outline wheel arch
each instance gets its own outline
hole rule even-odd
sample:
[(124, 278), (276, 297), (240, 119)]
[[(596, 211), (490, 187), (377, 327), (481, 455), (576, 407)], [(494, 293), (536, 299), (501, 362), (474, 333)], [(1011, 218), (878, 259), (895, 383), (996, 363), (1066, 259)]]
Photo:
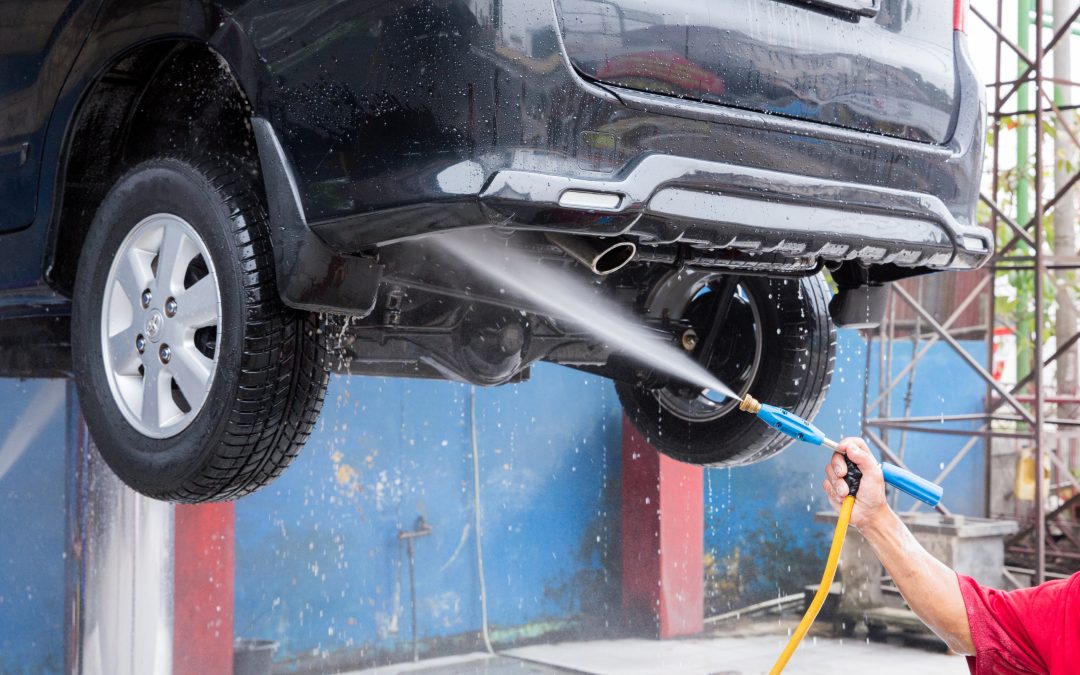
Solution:
[(66, 135), (56, 185), (56, 207), (49, 227), (44, 256), (44, 277), (53, 288), (70, 297), (77, 270), (80, 251), (96, 207), (118, 175), (141, 160), (162, 153), (186, 154), (194, 147), (239, 157), (244, 169), (262, 173), (257, 182), (265, 192), (271, 223), (271, 238), (282, 299), (293, 308), (367, 315), (374, 306), (382, 269), (374, 260), (335, 252), (308, 228), (290, 165), (272, 126), (255, 108), (258, 99), (267, 99), (264, 66), (251, 66), (253, 49), (242, 31), (230, 22), (213, 42), (187, 35), (158, 36), (121, 51), (87, 85)]
[[(53, 214), (49, 222), (44, 258), (44, 278), (56, 289), (70, 296), (81, 246), (98, 203), (119, 174), (145, 157), (197, 141), (235, 152), (246, 159), (258, 160), (250, 121), (253, 114), (248, 94), (224, 55), (208, 42), (188, 34), (148, 38), (118, 52), (88, 80), (65, 132), (56, 173)], [(178, 73), (182, 71), (216, 73), (215, 87), (184, 92), (184, 83)]]

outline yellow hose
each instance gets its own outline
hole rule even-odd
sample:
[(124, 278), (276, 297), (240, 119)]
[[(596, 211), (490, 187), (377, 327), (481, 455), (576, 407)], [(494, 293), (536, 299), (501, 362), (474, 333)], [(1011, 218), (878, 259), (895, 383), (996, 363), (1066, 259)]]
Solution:
[(770, 671), (770, 675), (777, 675), (782, 672), (817, 616), (830, 590), (838, 564), (840, 554), (846, 534), (855, 500), (853, 496), (847, 496), (842, 503), (827, 562), (820, 586), (807, 610), (787, 644)]

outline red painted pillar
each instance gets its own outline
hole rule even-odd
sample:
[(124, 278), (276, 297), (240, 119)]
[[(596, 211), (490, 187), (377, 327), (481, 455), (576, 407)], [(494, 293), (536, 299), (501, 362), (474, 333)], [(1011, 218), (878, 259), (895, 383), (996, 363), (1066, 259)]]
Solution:
[(622, 600), (624, 613), (632, 629), (664, 638), (701, 633), (704, 627), (704, 508), (703, 469), (676, 461), (654, 450), (624, 417), (623, 425), (622, 474)]
[(178, 505), (175, 512), (173, 675), (188, 675), (231, 674), (233, 665), (234, 543), (235, 512), (232, 502), (194, 506)]

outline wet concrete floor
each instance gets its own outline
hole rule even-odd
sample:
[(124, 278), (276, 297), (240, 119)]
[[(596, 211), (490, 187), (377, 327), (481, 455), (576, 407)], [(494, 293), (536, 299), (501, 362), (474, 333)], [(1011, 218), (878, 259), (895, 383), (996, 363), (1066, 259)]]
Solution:
[[(546, 675), (572, 673), (603, 675), (755, 675), (768, 672), (785, 641), (785, 636), (777, 634), (737, 637), (723, 636), (659, 641), (643, 639), (625, 639), (537, 645), (508, 650), (492, 656), (480, 653), (358, 671), (348, 675)], [(920, 648), (870, 642), (858, 637), (845, 639), (809, 636), (787, 668), (787, 672), (811, 675), (834, 675), (838, 672), (871, 672), (875, 675), (963, 675), (969, 671), (962, 657)]]

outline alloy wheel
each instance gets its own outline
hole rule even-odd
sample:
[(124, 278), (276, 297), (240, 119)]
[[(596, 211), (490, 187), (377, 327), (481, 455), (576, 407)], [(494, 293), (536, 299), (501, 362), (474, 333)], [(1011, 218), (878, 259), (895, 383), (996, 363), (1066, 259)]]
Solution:
[(122, 241), (110, 268), (106, 282), (101, 321), (102, 356), (112, 396), (124, 418), (139, 432), (150, 438), (170, 438), (185, 429), (204, 407), (217, 369), (222, 311), (217, 275), (205, 243), (189, 223), (175, 214), (158, 213), (141, 220)]

